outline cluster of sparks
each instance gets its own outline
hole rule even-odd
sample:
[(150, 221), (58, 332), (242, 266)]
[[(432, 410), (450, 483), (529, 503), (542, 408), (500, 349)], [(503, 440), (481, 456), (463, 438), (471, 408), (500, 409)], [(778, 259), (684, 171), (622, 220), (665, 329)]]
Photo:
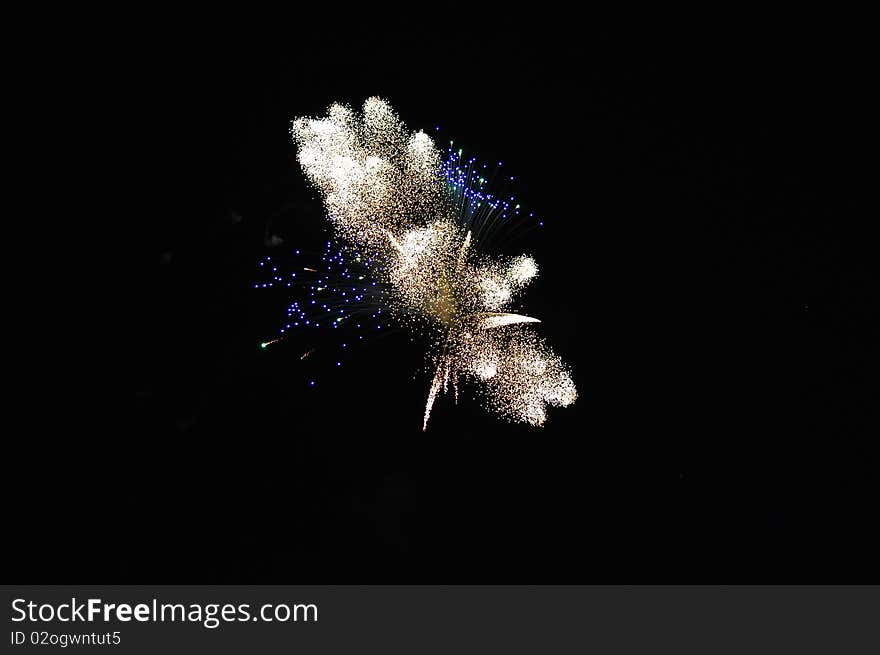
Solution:
[(325, 271), (303, 268), (281, 275), (268, 258), (260, 264), (274, 269), (265, 286), (291, 286), (297, 274), (309, 276), (307, 305), (294, 301), (288, 308), (288, 321), (280, 332), (302, 326), (337, 326), (345, 320), (360, 327), (370, 319), (380, 329), (384, 319), (426, 335), (430, 343), (429, 356), (433, 372), (424, 415), (425, 430), (437, 395), (451, 388), (457, 400), (460, 382), (471, 382), (487, 408), (508, 419), (540, 426), (546, 421), (546, 405), (566, 406), (576, 401), (577, 391), (566, 366), (533, 329), (538, 319), (510, 312), (513, 301), (537, 274), (539, 268), (531, 257), (498, 258), (481, 253), (478, 245), (520, 208), (512, 199), (489, 194), (484, 170), (450, 147), (444, 161), (430, 136), (421, 131), (410, 133), (387, 102), (370, 97), (360, 113), (338, 103), (331, 106), (325, 119), (300, 118), (292, 122), (291, 134), (298, 148), (298, 159), (309, 181), (320, 191), (338, 243), (328, 242), (322, 261)]
[[(329, 240), (318, 268), (294, 264), (291, 271), (283, 270), (268, 256), (259, 262), (260, 267), (267, 267), (269, 274), (265, 282), (253, 284), (255, 288), (306, 286), (309, 296), (303, 300), (292, 300), (287, 308), (287, 321), (280, 330), (281, 337), (265, 344), (280, 341), (287, 332), (298, 327), (319, 328), (323, 325), (337, 329), (343, 322), (354, 323), (359, 330), (371, 319), (380, 319), (376, 326), (381, 327), (385, 288), (370, 278), (369, 267), (373, 262), (369, 259), (363, 259), (357, 252), (348, 252), (342, 247), (335, 247)], [(296, 250), (295, 255), (299, 257), (300, 251)]]

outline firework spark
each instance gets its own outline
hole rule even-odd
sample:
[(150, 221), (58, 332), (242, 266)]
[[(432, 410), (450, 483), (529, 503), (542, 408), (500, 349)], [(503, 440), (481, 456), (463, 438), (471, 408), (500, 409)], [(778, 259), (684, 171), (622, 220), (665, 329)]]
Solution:
[(525, 255), (511, 259), (491, 258), (476, 252), (476, 242), (495, 226), (487, 221), (475, 226), (472, 209), (485, 203), (506, 218), (506, 211), (519, 212), (519, 205), (511, 209), (509, 204), (470, 186), (471, 172), (454, 172), (442, 161), (432, 139), (422, 131), (411, 134), (386, 101), (370, 97), (359, 114), (341, 104), (332, 104), (325, 119), (299, 118), (292, 123), (291, 134), (298, 148), (298, 159), (309, 181), (319, 190), (338, 239), (363, 256), (373, 277), (385, 288), (384, 299), (398, 324), (427, 333), (432, 344), (429, 355), (435, 370), (428, 394), (423, 425), (425, 430), (436, 397), (452, 384), (457, 399), (459, 379), (474, 382), (487, 407), (504, 418), (540, 426), (546, 421), (546, 405), (567, 406), (578, 396), (567, 367), (528, 325), (539, 323), (539, 319), (509, 312), (513, 300), (539, 272), (535, 260)]

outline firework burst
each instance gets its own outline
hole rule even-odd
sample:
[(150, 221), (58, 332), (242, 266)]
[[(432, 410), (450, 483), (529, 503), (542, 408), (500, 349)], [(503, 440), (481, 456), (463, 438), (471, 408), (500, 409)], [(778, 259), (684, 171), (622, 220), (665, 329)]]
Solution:
[[(341, 104), (333, 104), (323, 119), (300, 118), (292, 122), (291, 135), (298, 148), (298, 159), (309, 181), (319, 190), (340, 247), (335, 256), (330, 243), (323, 259), (340, 265), (353, 259), (368, 272), (369, 282), (351, 283), (349, 299), (335, 292), (336, 304), (320, 303), (336, 326), (339, 321), (367, 310), (373, 318), (384, 307), (393, 323), (427, 335), (433, 376), (429, 389), (422, 429), (426, 428), (435, 399), (451, 387), (457, 399), (460, 381), (472, 382), (485, 406), (504, 418), (540, 426), (546, 421), (546, 405), (566, 406), (576, 401), (576, 388), (565, 365), (533, 329), (538, 319), (509, 311), (517, 296), (539, 272), (536, 262), (527, 255), (511, 258), (489, 257), (479, 247), (509, 214), (519, 214), (521, 207), (488, 192), (487, 182), (473, 159), (465, 161), (451, 147), (444, 161), (430, 136), (421, 131), (411, 134), (386, 101), (370, 97), (359, 114)], [(288, 310), (295, 323), (310, 322), (303, 308), (294, 303)], [(328, 283), (320, 277), (311, 283), (312, 295), (325, 289)], [(270, 283), (291, 284), (278, 276)]]

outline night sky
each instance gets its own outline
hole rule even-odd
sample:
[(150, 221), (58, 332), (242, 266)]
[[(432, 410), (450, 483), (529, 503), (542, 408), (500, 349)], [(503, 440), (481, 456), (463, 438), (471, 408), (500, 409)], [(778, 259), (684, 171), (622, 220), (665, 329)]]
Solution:
[[(869, 337), (869, 264), (877, 251), (853, 192), (865, 175), (859, 155), (866, 111), (857, 44), (776, 35), (632, 44), (524, 21), (492, 30), (459, 27), (390, 38), (368, 32), (291, 34), (290, 42), (174, 34), (145, 59), (142, 102), (150, 117), (136, 136), (151, 175), (139, 203), (150, 213), (136, 237), (135, 328), (118, 354), (131, 390), (123, 416), (56, 456), (79, 464), (78, 473), (60, 473), (15, 516), (32, 524), (19, 543), (20, 572), (30, 581), (137, 583), (432, 583), (841, 582), (876, 581), (878, 468), (875, 369), (867, 370), (877, 339)], [(254, 291), (259, 258), (293, 248), (320, 250), (328, 234), (320, 197), (306, 185), (287, 132), (291, 118), (322, 113), (333, 100), (358, 106), (371, 94), (388, 99), (411, 129), (434, 130), (484, 161), (504, 160), (519, 201), (546, 223), (503, 251), (532, 253), (542, 272), (522, 298), (550, 345), (571, 365), (580, 396), (573, 407), (552, 409), (543, 430), (503, 422), (470, 400), (438, 399), (427, 433), (420, 432), (427, 386), (421, 345), (400, 332), (347, 353), (337, 369), (335, 355), (298, 356), (323, 337), (303, 336), (262, 351), (258, 343), (275, 335), (284, 315), (284, 295)], [(41, 501), (72, 483), (107, 501), (71, 512)], [(64, 526), (67, 554), (57, 555), (52, 525)], [(266, 234), (283, 236), (283, 246), (266, 248)]]

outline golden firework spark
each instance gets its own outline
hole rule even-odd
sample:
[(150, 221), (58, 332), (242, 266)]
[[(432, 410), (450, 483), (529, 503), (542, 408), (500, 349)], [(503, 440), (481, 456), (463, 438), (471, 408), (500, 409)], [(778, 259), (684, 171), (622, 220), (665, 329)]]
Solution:
[(546, 405), (567, 406), (577, 399), (576, 388), (564, 363), (527, 324), (540, 323), (538, 319), (506, 311), (519, 292), (538, 274), (536, 261), (525, 255), (510, 260), (492, 259), (474, 254), (472, 233), (458, 225), (441, 167), (441, 159), (432, 139), (421, 131), (411, 134), (386, 101), (372, 97), (365, 102), (361, 115), (338, 103), (331, 106), (325, 119), (299, 118), (292, 123), (291, 134), (298, 147), (298, 159), (310, 182), (321, 192), (327, 212), (338, 236), (362, 253), (370, 253), (374, 275), (388, 286), (395, 315), (412, 328), (426, 326), (433, 331), (435, 346), (430, 353), (435, 371), (428, 393), (423, 428), (427, 426), (433, 404), (451, 382), (457, 399), (458, 379), (475, 381), (487, 407), (503, 417), (539, 426), (546, 420)]

